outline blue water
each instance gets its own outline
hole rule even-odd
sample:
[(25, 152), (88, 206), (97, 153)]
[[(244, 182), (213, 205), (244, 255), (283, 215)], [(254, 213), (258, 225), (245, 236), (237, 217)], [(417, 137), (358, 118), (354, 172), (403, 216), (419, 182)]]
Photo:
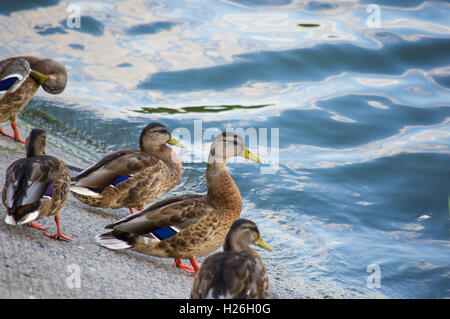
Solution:
[[(449, 206), (450, 182), (450, 5), (445, 1), (291, 1), (287, 0), (195, 1), (78, 1), (81, 11), (80, 28), (70, 28), (71, 15), (75, 12), (68, 1), (38, 1), (0, 2), (0, 58), (28, 53), (53, 58), (65, 65), (69, 72), (69, 84), (62, 94), (53, 97), (40, 90), (20, 117), (24, 124), (46, 128), (51, 138), (76, 156), (92, 162), (108, 152), (124, 147), (137, 147), (140, 130), (150, 121), (156, 120), (165, 124), (175, 133), (186, 127), (192, 135), (183, 142), (189, 147), (179, 153), (185, 162), (182, 181), (168, 196), (190, 192), (205, 192), (205, 158), (212, 138), (205, 133), (232, 128), (258, 132), (258, 144), (248, 145), (266, 160), (266, 164), (229, 163), (228, 168), (240, 189), (243, 199), (242, 217), (254, 220), (259, 226), (262, 236), (274, 249), (273, 253), (261, 252), (268, 269), (274, 294), (288, 288), (290, 297), (374, 298), (450, 298), (450, 215)], [(368, 276), (379, 274), (379, 287), (368, 284)], [(266, 131), (269, 148), (259, 147)]]

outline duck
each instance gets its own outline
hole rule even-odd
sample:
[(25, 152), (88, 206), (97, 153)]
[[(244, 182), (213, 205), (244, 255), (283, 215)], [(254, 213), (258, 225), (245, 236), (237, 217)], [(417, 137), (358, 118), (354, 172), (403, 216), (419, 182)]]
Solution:
[(80, 201), (90, 206), (106, 208), (119, 208), (128, 207), (132, 215), (135, 213), (134, 207), (142, 211), (144, 206), (158, 199), (177, 185), (182, 175), (182, 163), (177, 154), (167, 144), (184, 147), (182, 143), (173, 138), (168, 128), (163, 124), (156, 122), (151, 122), (142, 129), (139, 141), (140, 149), (129, 148), (116, 151), (111, 153), (73, 178), (70, 191)]
[(0, 61), (0, 124), (9, 121), (13, 130), (13, 135), (8, 133), (0, 127), (0, 134), (11, 138), (18, 142), (25, 144), (25, 140), (21, 138), (17, 127), (16, 118), (19, 113), (25, 108), (40, 86), (47, 92), (51, 94), (59, 94), (65, 89), (67, 82), (67, 72), (64, 66), (53, 59), (30, 56), (15, 56)]
[[(226, 169), (226, 160), (237, 155), (258, 163), (262, 163), (261, 159), (247, 148), (242, 137), (230, 131), (226, 131), (216, 136), (210, 148), (206, 172), (207, 194), (187, 194), (170, 197), (155, 203), (146, 209), (136, 214), (128, 216), (105, 227), (112, 230), (96, 236), (97, 243), (104, 247), (115, 250), (130, 249), (145, 254), (158, 257), (175, 258), (174, 265), (194, 275), (200, 270), (196, 258), (209, 254), (222, 246), (229, 229), (233, 222), (239, 218), (242, 207), (242, 201), (239, 189)], [(189, 259), (192, 267), (183, 264), (181, 259)]]
[(249, 244), (254, 244), (272, 252), (272, 248), (263, 241), (260, 235), (259, 229), (255, 223), (247, 219), (240, 218), (233, 223), (226, 237), (223, 247), (223, 252), (217, 253), (206, 258), (194, 280), (190, 295), (191, 299), (266, 299), (270, 298), (268, 275), (261, 257)]
[(35, 128), (30, 131), (25, 143), (26, 157), (13, 162), (6, 170), (6, 177), (4, 187), (2, 193), (2, 201), (7, 210), (7, 214), (4, 221), (10, 225), (20, 225), (25, 224), (31, 227), (41, 230), (48, 230), (40, 224), (33, 222), (49, 216), (53, 216), (57, 227), (57, 233), (53, 235), (43, 233), (47, 236), (54, 239), (71, 241), (72, 239), (62, 233), (60, 225), (60, 211), (64, 205), (69, 195), (70, 179), (70, 173), (65, 163), (55, 157), (47, 155), (45, 151), (46, 141), (46, 132), (38, 128)]

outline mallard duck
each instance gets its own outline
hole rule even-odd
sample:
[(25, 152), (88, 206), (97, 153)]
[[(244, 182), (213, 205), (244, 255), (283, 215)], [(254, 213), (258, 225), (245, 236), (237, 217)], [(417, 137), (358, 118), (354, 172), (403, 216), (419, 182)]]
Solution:
[(140, 137), (140, 150), (134, 149), (124, 149), (111, 153), (92, 166), (83, 171), (73, 179), (74, 183), (70, 189), (75, 197), (84, 203), (95, 207), (114, 208), (128, 207), (133, 214), (135, 206), (141, 211), (145, 205), (156, 200), (176, 186), (182, 176), (182, 164), (176, 153), (165, 144), (177, 145), (182, 147), (181, 143), (172, 138), (167, 127), (159, 123), (149, 123), (142, 131)]
[[(241, 156), (261, 164), (261, 159), (249, 151), (242, 137), (230, 132), (224, 132), (217, 136), (211, 146), (209, 156), (206, 173), (207, 187), (208, 191), (205, 195), (195, 194), (190, 194), (172, 197), (158, 202), (141, 212), (127, 217), (105, 227), (113, 231), (96, 236), (97, 241), (100, 245), (112, 249), (125, 249), (129, 248), (142, 253), (154, 256), (175, 258), (175, 266), (186, 270), (195, 274), (199, 269), (196, 258), (212, 252), (222, 246), (226, 235), (232, 223), (239, 218), (242, 206), (241, 196), (238, 188), (226, 169), (226, 159), (235, 156)], [(189, 259), (193, 267), (182, 264), (181, 259)]]
[(212, 298), (217, 299), (241, 299), (245, 298), (254, 299), (266, 299), (270, 297), (268, 276), (261, 257), (256, 251), (248, 245), (255, 244), (270, 251), (272, 250), (261, 238), (257, 225), (252, 221), (245, 219), (238, 219), (231, 227), (226, 237), (223, 247), (223, 252), (209, 256), (203, 263), (194, 281), (191, 293), (191, 299), (198, 299)]
[(68, 198), (70, 183), (70, 174), (66, 165), (60, 160), (51, 156), (45, 155), (46, 136), (46, 132), (40, 129), (33, 129), (27, 137), (25, 146), (26, 150), (26, 158), (20, 159), (14, 162), (7, 168), (6, 175), (6, 179), (2, 194), (2, 200), (7, 210), (6, 223), (11, 225), (24, 224), (42, 230), (48, 229), (39, 224), (32, 222), (48, 216), (54, 216), (57, 228), (57, 233), (53, 235), (45, 234), (47, 236), (56, 239), (72, 240), (63, 234), (62, 234), (59, 215), (61, 209)]
[(10, 137), (24, 144), (26, 142), (20, 136), (17, 128), (16, 117), (19, 112), (23, 110), (41, 85), (47, 93), (58, 94), (64, 90), (67, 82), (67, 72), (63, 65), (52, 59), (42, 59), (30, 56), (19, 56), (5, 59), (0, 61), (0, 123), (10, 121), (14, 134), (13, 136), (0, 128), (0, 134)]

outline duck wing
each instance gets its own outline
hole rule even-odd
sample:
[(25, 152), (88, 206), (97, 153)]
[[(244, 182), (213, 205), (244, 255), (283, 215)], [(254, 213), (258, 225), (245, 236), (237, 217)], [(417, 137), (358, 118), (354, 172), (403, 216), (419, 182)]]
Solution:
[(217, 253), (207, 258), (203, 264), (195, 279), (191, 292), (191, 298), (195, 299), (214, 298), (223, 298), (228, 299), (237, 298), (242, 299), (247, 298), (250, 294), (254, 295), (257, 289), (258, 267), (258, 263), (255, 257), (250, 254), (244, 253)]
[(33, 213), (39, 208), (41, 199), (46, 195), (51, 197), (53, 192), (52, 185), (54, 173), (54, 164), (51, 158), (46, 159), (41, 157), (26, 159), (20, 159), (9, 166), (6, 173), (6, 179), (2, 195), (3, 204), (7, 207), (8, 215), (13, 217), (16, 223), (27, 219), (27, 215)]
[(0, 101), (6, 93), (13, 92), (19, 88), (29, 76), (31, 69), (28, 61), (24, 59), (7, 59), (0, 61)]
[(155, 167), (158, 163), (160, 159), (135, 149), (124, 149), (111, 153), (92, 166), (86, 169), (73, 179), (76, 186), (86, 187), (101, 190), (105, 187), (112, 184), (122, 177), (130, 176), (148, 167)]
[(135, 235), (143, 235), (162, 228), (174, 226), (181, 230), (199, 221), (206, 214), (211, 213), (215, 210), (206, 200), (205, 195), (193, 194), (188, 194), (169, 198), (158, 202), (141, 212), (126, 217), (112, 224), (106, 226), (107, 229), (113, 229)]

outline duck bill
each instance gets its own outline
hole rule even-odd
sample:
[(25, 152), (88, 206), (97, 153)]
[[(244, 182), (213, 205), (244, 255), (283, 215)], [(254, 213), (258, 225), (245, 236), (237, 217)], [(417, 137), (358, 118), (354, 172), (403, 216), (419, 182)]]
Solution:
[(31, 70), (30, 75), (32, 77), (42, 85), (44, 84), (44, 83), (48, 78), (48, 76), (41, 73), (37, 71), (33, 70)]
[(257, 163), (263, 163), (262, 159), (258, 156), (250, 151), (246, 146), (245, 148), (241, 154), (240, 155), (240, 156), (250, 160)]
[(177, 146), (181, 148), (185, 148), (185, 147), (182, 143), (175, 139), (171, 137), (167, 143), (168, 144)]
[(272, 251), (272, 248), (261, 239), (263, 238), (259, 238), (257, 242), (256, 241), (256, 245), (257, 245), (269, 251)]

